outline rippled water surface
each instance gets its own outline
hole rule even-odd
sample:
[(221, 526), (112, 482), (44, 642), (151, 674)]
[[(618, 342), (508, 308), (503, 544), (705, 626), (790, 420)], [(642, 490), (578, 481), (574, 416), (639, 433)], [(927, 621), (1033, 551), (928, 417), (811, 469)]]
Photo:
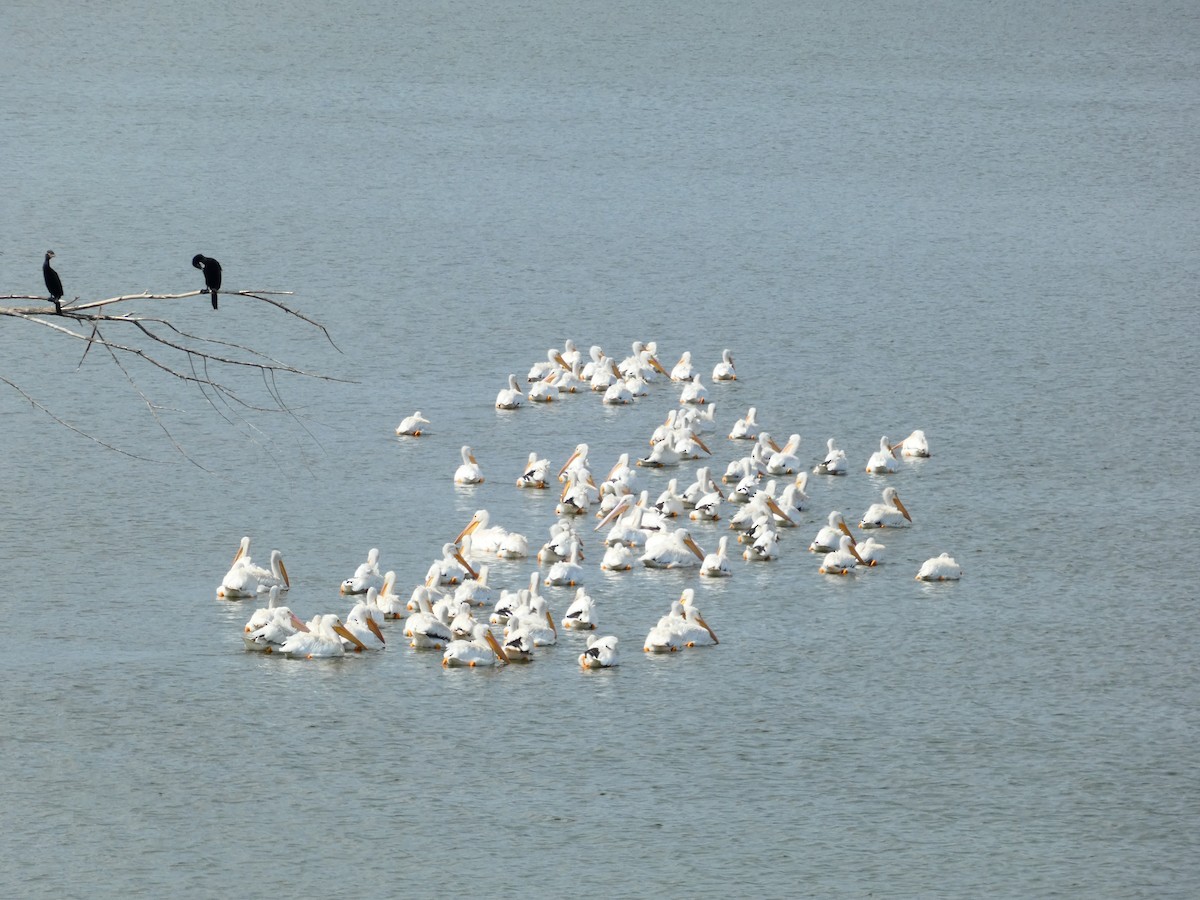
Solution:
[[(131, 362), (127, 370), (158, 415), (103, 352), (17, 319), (0, 324), (0, 375), (115, 452), (61, 427), (0, 382), (0, 448), (6, 483), (0, 534), (7, 641), (0, 701), (0, 892), (7, 896), (561, 895), (650, 896), (1196, 896), (1198, 565), (1188, 549), (1197, 429), (1196, 322), (1200, 17), (1191, 4), (560, 3), (116, 4), (82, 10), (16, 1), (0, 17), (0, 143), (8, 179), (0, 198), (0, 293), (41, 293), (40, 257), (51, 246), (69, 298), (198, 288), (194, 252), (221, 259), (227, 288), (293, 290), (292, 306), (327, 325), (338, 349), (298, 320), (232, 297), (149, 307), (185, 329), (248, 345), (338, 381), (282, 377), (277, 385), (295, 417), (216, 409), (191, 387)], [(560, 464), (581, 440), (601, 476), (623, 451), (639, 456), (679, 393), (661, 381), (631, 408), (607, 409), (592, 394), (510, 413), (493, 410), (495, 392), (567, 338), (623, 358), (634, 340), (655, 340), (667, 365), (688, 349), (705, 373), (730, 347), (740, 381), (713, 387), (715, 468), (746, 452), (723, 436), (749, 405), (780, 440), (797, 431), (809, 465), (832, 436), (850, 453), (851, 475), (810, 480), (811, 505), (774, 563), (744, 564), (718, 585), (678, 572), (602, 573), (599, 537), (587, 530), (587, 586), (623, 654), (616, 670), (582, 673), (574, 634), (527, 665), (486, 672), (447, 670), (398, 638), (373, 657), (304, 663), (243, 652), (239, 633), (255, 604), (216, 601), (213, 594), (243, 533), (260, 561), (280, 547), (294, 580), (288, 603), (304, 615), (349, 610), (336, 588), (374, 546), (407, 593), (477, 508), (540, 545), (556, 499), (511, 486), (531, 449)], [(823, 578), (806, 546), (833, 508), (856, 519), (888, 483), (898, 488), (916, 523), (884, 537), (888, 563), (856, 578)], [(640, 653), (644, 633), (688, 586), (721, 644), (663, 657)], [(882, 434), (898, 439), (920, 427), (934, 452), (884, 479), (861, 471)], [(967, 571), (957, 585), (915, 582), (919, 562), (946, 549)], [(473, 445), (488, 481), (472, 489), (450, 483), (462, 443)], [(418, 408), (433, 422), (422, 439), (397, 440), (394, 425)], [(493, 563), (493, 585), (524, 586), (533, 564)], [(638, 474), (653, 497), (696, 467)], [(254, 404), (271, 399), (254, 376), (220, 374)], [(709, 550), (725, 522), (693, 528)], [(571, 592), (545, 589), (557, 616)]]

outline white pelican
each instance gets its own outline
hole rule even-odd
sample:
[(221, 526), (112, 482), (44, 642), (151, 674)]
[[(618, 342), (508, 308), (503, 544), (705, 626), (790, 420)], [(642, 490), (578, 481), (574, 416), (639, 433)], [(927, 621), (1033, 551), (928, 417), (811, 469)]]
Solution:
[(457, 585), (467, 577), (477, 578), (478, 574), (470, 565), (456, 543), (443, 543), (442, 552), (442, 558), (434, 562), (433, 566), (436, 567), (435, 583), (427, 586), (432, 588), (441, 585)]
[(620, 371), (615, 361), (605, 356), (594, 370), (589, 382), (590, 387), (593, 392), (605, 392), (613, 383), (623, 381), (624, 377)]
[(527, 662), (532, 658), (535, 646), (532, 634), (526, 623), (518, 617), (508, 619), (504, 629), (502, 646), (508, 662)]
[(528, 390), (527, 397), (530, 402), (541, 403), (547, 403), (555, 401), (560, 393), (557, 383), (558, 373), (552, 373), (544, 379), (533, 383)]
[(585, 380), (589, 382), (599, 366), (603, 363), (610, 362), (599, 345), (592, 345), (589, 349), (589, 360), (583, 364), (581, 371), (581, 377)]
[(363, 650), (361, 641), (347, 629), (336, 615), (328, 614), (316, 616), (306, 624), (307, 631), (298, 631), (287, 638), (279, 648), (279, 652), (290, 657), (311, 659), (320, 658), (340, 657), (345, 655), (344, 640)]
[(715, 366), (712, 375), (712, 382), (737, 380), (732, 354), (729, 349), (724, 349), (722, 355), (722, 361)]
[(855, 548), (853, 538), (844, 534), (840, 539), (838, 549), (826, 554), (819, 569), (820, 574), (833, 575), (845, 575), (857, 568), (858, 564), (866, 564)]
[(455, 601), (465, 601), (474, 606), (487, 606), (493, 604), (495, 592), (488, 584), (489, 567), (486, 563), (479, 567), (476, 577), (464, 579), (456, 588), (453, 597)]
[(570, 368), (580, 364), (582, 357), (582, 353), (577, 347), (573, 340), (568, 338), (564, 342), (564, 347), (562, 353), (563, 362)]
[(472, 640), (461, 639), (455, 640), (448, 644), (443, 654), (442, 665), (446, 667), (472, 667), (496, 665), (508, 662), (508, 657), (486, 624), (476, 623), (472, 631)]
[(669, 375), (656, 357), (654, 352), (653, 345), (638, 341), (633, 343), (631, 355), (622, 360), (618, 367), (619, 372), (626, 377), (638, 377), (648, 381), (655, 380), (656, 374)]
[(556, 381), (556, 385), (560, 393), (579, 393), (590, 389), (590, 384), (582, 378), (580, 364), (576, 362), (566, 371), (559, 375)]
[(268, 653), (278, 650), (291, 635), (298, 631), (308, 631), (307, 626), (287, 607), (279, 604), (280, 590), (274, 586), (269, 593), (268, 607), (257, 609), (244, 627), (243, 640), (247, 649)]
[(554, 347), (547, 351), (545, 361), (534, 363), (527, 375), (527, 382), (539, 382), (558, 372), (569, 370), (571, 366), (560, 351)]
[(607, 571), (630, 571), (638, 558), (635, 552), (625, 545), (619, 543), (608, 546), (600, 564), (601, 569)]
[(613, 523), (605, 538), (605, 545), (610, 546), (619, 544), (635, 549), (644, 548), (647, 534), (643, 527), (645, 508), (631, 495), (625, 495), (611, 511), (594, 527), (595, 532), (612, 522)]
[(402, 619), (406, 613), (405, 601), (398, 595), (394, 591), (396, 576), (394, 571), (390, 570), (384, 574), (383, 585), (376, 597), (376, 605), (381, 611), (386, 619)]
[(508, 380), (508, 387), (498, 392), (495, 403), (496, 408), (510, 410), (519, 408), (523, 405), (524, 397), (515, 374), (510, 374)]
[(591, 471), (588, 465), (588, 459), (589, 447), (587, 443), (579, 443), (558, 472), (558, 481), (567, 482), (572, 475), (578, 480), (594, 484)]
[[(541, 595), (532, 599), (527, 612), (518, 615), (520, 629), (527, 633), (535, 646), (544, 646), (557, 644), (557, 630), (545, 599)], [(509, 628), (513, 624), (510, 617)], [(508, 631), (506, 626), (506, 637)]]
[(753, 440), (757, 439), (759, 427), (756, 417), (756, 407), (750, 407), (746, 415), (735, 422), (728, 436), (731, 440)]
[(685, 488), (681, 495), (685, 508), (694, 508), (700, 499), (713, 492), (721, 493), (719, 488), (711, 476), (711, 470), (707, 465), (697, 470), (695, 480)]
[(707, 433), (713, 429), (715, 422), (717, 404), (710, 401), (702, 407), (692, 406), (682, 408), (680, 412), (682, 426), (691, 427), (696, 434)]
[(730, 520), (730, 529), (746, 532), (752, 530), (756, 523), (763, 519), (769, 520), (773, 525), (777, 522), (789, 527), (794, 526), (795, 523), (773, 497), (774, 485), (772, 480), (766, 489), (758, 491)]
[(682, 459), (700, 459), (702, 454), (711, 455), (711, 451), (690, 426), (679, 430), (675, 446), (676, 450)]
[(548, 486), (550, 469), (550, 463), (548, 459), (539, 457), (536, 452), (530, 452), (522, 474), (516, 481), (516, 487), (523, 488), (544, 489)]
[(866, 465), (865, 472), (872, 474), (887, 474), (894, 473), (897, 468), (897, 460), (893, 453), (886, 436), (880, 438), (880, 447), (869, 459)]
[(928, 444), (925, 434), (923, 430), (915, 430), (909, 435), (898, 445), (902, 456), (909, 457), (925, 458), (930, 456)]
[(700, 373), (695, 373), (691, 380), (685, 383), (679, 399), (680, 404), (703, 404), (707, 402), (707, 389), (702, 383)]
[(828, 553), (837, 549), (840, 545), (840, 539), (843, 535), (853, 537), (841, 512), (832, 510), (828, 517), (827, 524), (820, 529), (808, 549), (812, 552)]
[(603, 403), (609, 405), (627, 405), (633, 402), (634, 396), (625, 379), (620, 379), (612, 382), (605, 390), (602, 400)]
[(267, 571), (253, 564), (249, 556), (250, 536), (243, 536), (230, 567), (217, 590), (217, 596), (226, 599), (243, 599), (254, 595), (258, 592), (259, 574)]
[(859, 525), (862, 529), (892, 527), (903, 527), (912, 522), (911, 516), (900, 499), (895, 487), (887, 487), (882, 491), (883, 503), (873, 503), (863, 515)]
[(489, 619), (490, 623), (503, 625), (520, 610), (527, 609), (533, 597), (537, 595), (538, 587), (540, 583), (540, 573), (535, 569), (530, 576), (529, 587), (514, 591), (506, 589), (502, 590)]
[(667, 569), (693, 567), (704, 561), (705, 555), (685, 528), (681, 528), (676, 530), (652, 535), (647, 538), (645, 549), (641, 561), (645, 567)]
[(866, 540), (855, 545), (855, 548), (864, 562), (869, 567), (873, 567), (883, 563), (883, 550), (887, 549), (873, 537), (868, 537)]
[(577, 591), (574, 599), (560, 620), (563, 627), (570, 630), (591, 630), (596, 628), (596, 623), (594, 602), (582, 586)]
[(579, 561), (580, 548), (578, 540), (572, 539), (570, 546), (568, 560), (552, 563), (543, 584), (548, 586), (555, 585), (575, 586), (583, 582), (583, 568)]
[(430, 424), (429, 420), (423, 417), (421, 411), (417, 411), (412, 415), (405, 417), (397, 427), (395, 431), (396, 435), (401, 436), (420, 436), (423, 432), (423, 424)]
[(676, 382), (683, 382), (690, 381), (697, 371), (692, 362), (690, 351), (684, 351), (680, 359), (671, 370), (669, 374), (670, 380)]
[(779, 538), (779, 534), (772, 517), (764, 517), (756, 521), (754, 525), (747, 534), (749, 543), (743, 552), (743, 558), (748, 561), (770, 561), (776, 557), (776, 550)]
[(471, 520), (453, 541), (456, 545), (470, 537), (470, 552), (475, 555), (488, 556), (493, 555), (508, 559), (522, 558), (528, 555), (528, 540), (524, 535), (509, 531), (501, 526), (490, 524), (490, 515), (486, 509), (479, 509), (474, 514)]
[[(550, 527), (549, 534), (549, 540), (542, 546), (537, 555), (538, 562), (544, 564), (550, 564), (556, 561), (566, 559), (570, 551), (570, 543), (572, 538), (578, 539), (578, 535), (569, 519), (563, 517)], [(579, 544), (582, 548), (582, 540)]]
[(614, 636), (599, 637), (595, 635), (589, 635), (587, 639), (587, 648), (579, 657), (579, 662), (582, 668), (587, 669), (610, 668), (618, 664), (617, 650), (618, 638)]
[(571, 515), (583, 515), (587, 513), (592, 505), (599, 497), (599, 490), (592, 481), (589, 474), (586, 481), (579, 478), (577, 470), (573, 470), (566, 482), (560, 495), (559, 502), (556, 506), (556, 514), (560, 516)]
[(676, 430), (679, 424), (678, 420), (683, 411), (678, 409), (672, 408), (668, 413), (663, 423), (657, 426), (650, 436), (648, 442), (651, 447), (663, 441), (670, 439), (674, 439)]
[(722, 494), (718, 491), (714, 491), (700, 497), (688, 516), (694, 521), (716, 521), (720, 519), (721, 513)]
[(808, 479), (808, 472), (800, 471), (794, 482), (785, 485), (777, 501), (779, 506), (790, 516), (797, 512), (803, 511), (808, 503), (809, 498), (805, 491)]
[(648, 633), (643, 646), (643, 651), (657, 653), (678, 651), (683, 645), (681, 638), (682, 629), (685, 624), (683, 603), (678, 600), (672, 602), (671, 608), (668, 614), (661, 617)]
[(345, 649), (357, 652), (363, 650), (382, 650), (386, 645), (386, 641), (378, 624), (375, 620), (372, 608), (378, 593), (376, 588), (371, 587), (367, 594), (367, 600), (356, 603), (344, 621), (344, 626), (356, 639), (353, 643), (345, 641)]
[(685, 647), (690, 647), (719, 644), (717, 637), (713, 631), (704, 620), (694, 602), (694, 590), (690, 588), (683, 591), (681, 601), (684, 611), (684, 621), (680, 628), (681, 639)]
[(281, 550), (273, 549), (270, 557), (269, 568), (265, 570), (249, 564), (247, 568), (254, 574), (258, 581), (257, 593), (269, 593), (272, 588), (278, 586), (282, 592), (287, 592), (290, 588), (290, 580), (282, 558)]
[(470, 640), (475, 627), (478, 623), (473, 614), (470, 601), (462, 600), (458, 604), (454, 615), (448, 623), (454, 640)]
[(943, 551), (939, 556), (928, 559), (924, 562), (916, 576), (916, 580), (927, 581), (936, 581), (959, 580), (963, 573), (962, 569), (956, 561)]
[(732, 571), (729, 566), (727, 553), (728, 535), (721, 535), (716, 552), (707, 554), (701, 565), (699, 575), (707, 577), (728, 577), (732, 575)]
[(405, 621), (405, 634), (411, 638), (410, 646), (417, 649), (443, 649), (454, 639), (447, 621), (434, 614), (427, 594), (423, 594), (418, 597), (419, 609)]
[(802, 468), (797, 453), (802, 439), (798, 433), (793, 433), (785, 445), (767, 459), (766, 466), (766, 472), (773, 475), (794, 474)]
[(378, 566), (379, 552), (378, 548), (371, 548), (368, 553), (367, 560), (359, 565), (352, 576), (342, 582), (339, 589), (341, 594), (346, 595), (365, 594), (373, 585), (377, 590), (383, 586), (383, 575)]
[(838, 476), (848, 474), (848, 463), (845, 451), (838, 448), (833, 438), (828, 438), (827, 443), (827, 449), (824, 459), (814, 466), (813, 472), (817, 474)]
[(631, 492), (637, 480), (637, 473), (636, 468), (630, 465), (630, 453), (623, 452), (606, 477), (604, 483), (610, 483), (619, 487), (618, 494), (626, 494)]
[(637, 460), (635, 465), (656, 468), (677, 466), (684, 457), (682, 451), (678, 449), (676, 441), (669, 438), (654, 444), (648, 456)]
[(482, 483), (485, 479), (481, 469), (477, 462), (469, 445), (463, 445), (460, 450), (462, 462), (455, 472), (454, 477), (454, 483), (469, 485)]
[(664, 516), (674, 518), (685, 510), (683, 495), (678, 491), (678, 482), (676, 478), (671, 478), (666, 488), (659, 496), (654, 506)]

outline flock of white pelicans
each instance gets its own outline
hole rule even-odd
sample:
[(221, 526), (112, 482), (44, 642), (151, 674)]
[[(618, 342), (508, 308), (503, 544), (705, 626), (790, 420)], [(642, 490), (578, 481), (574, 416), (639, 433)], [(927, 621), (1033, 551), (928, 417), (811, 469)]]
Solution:
[[(399, 620), (411, 647), (441, 651), (443, 666), (493, 666), (533, 659), (539, 647), (557, 644), (560, 630), (590, 632), (577, 662), (586, 670), (618, 665), (618, 637), (597, 635), (596, 605), (584, 586), (582, 523), (591, 514), (599, 520), (591, 531), (605, 531), (602, 570), (617, 572), (641, 566), (664, 569), (693, 568), (704, 578), (730, 577), (729, 534), (720, 538), (715, 552), (704, 553), (681, 521), (713, 522), (726, 517), (747, 561), (767, 562), (777, 557), (782, 529), (793, 527), (810, 500), (805, 491), (811, 472), (798, 456), (800, 436), (794, 433), (782, 446), (757, 424), (755, 407), (735, 422), (727, 437), (750, 447), (717, 478), (709, 466), (700, 466), (689, 483), (673, 478), (655, 501), (637, 487), (638, 467), (667, 468), (712, 456), (703, 436), (714, 429), (715, 406), (687, 351), (669, 372), (658, 362), (655, 344), (634, 343), (631, 355), (618, 362), (593, 345), (587, 360), (569, 340), (529, 370), (525, 391), (514, 374), (496, 397), (496, 408), (517, 409), (528, 403), (550, 403), (567, 393), (602, 392), (604, 404), (626, 404), (643, 395), (657, 378), (681, 385), (679, 403), (650, 437), (647, 457), (632, 460), (624, 453), (598, 483), (590, 466), (588, 445), (581, 442), (555, 474), (549, 460), (532, 453), (514, 485), (522, 490), (558, 488), (557, 518), (541, 548), (533, 552), (527, 537), (491, 522), (488, 511), (479, 509), (406, 598), (397, 594), (395, 571), (381, 571), (376, 548), (339, 589), (357, 600), (347, 616), (318, 615), (305, 622), (280, 602), (290, 585), (280, 551), (273, 550), (267, 568), (253, 564), (245, 536), (217, 592), (220, 598), (235, 600), (268, 595), (268, 605), (253, 612), (242, 636), (247, 649), (297, 658), (324, 658), (385, 648), (385, 623)], [(807, 549), (821, 555), (819, 574), (843, 577), (880, 564), (885, 547), (872, 537), (859, 542), (840, 511), (832, 511)], [(650, 629), (642, 645), (645, 652), (660, 653), (719, 643), (697, 606), (690, 587)], [(930, 456), (924, 431), (918, 430), (894, 445), (885, 436), (865, 464), (865, 472), (884, 475), (895, 472), (901, 458)], [(859, 529), (904, 528), (913, 520), (894, 487), (888, 486), (860, 518)], [(495, 590), (488, 582), (489, 559), (521, 560), (533, 555), (545, 570), (532, 572), (527, 588)], [(958, 580), (963, 570), (945, 553), (924, 562), (915, 578), (925, 581)], [(831, 437), (813, 475), (836, 477), (849, 473), (848, 458)], [(540, 589), (542, 585), (577, 587), (572, 601), (557, 624)], [(479, 484), (485, 479), (471, 448), (464, 445), (454, 479), (459, 484)], [(737, 380), (732, 354), (726, 349), (711, 375), (712, 382)], [(430, 422), (418, 411), (395, 428), (398, 435), (419, 437)]]

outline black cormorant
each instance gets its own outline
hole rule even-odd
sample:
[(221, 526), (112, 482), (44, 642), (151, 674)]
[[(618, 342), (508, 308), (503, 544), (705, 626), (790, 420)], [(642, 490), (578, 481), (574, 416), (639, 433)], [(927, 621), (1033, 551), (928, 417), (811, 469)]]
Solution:
[(218, 292), (221, 286), (222, 278), (222, 268), (216, 259), (198, 254), (192, 260), (193, 266), (203, 271), (206, 286), (211, 295), (213, 309), (218, 309)]
[(50, 266), (50, 261), (55, 255), (53, 251), (46, 251), (43, 269), (44, 281), (57, 313), (62, 314), (61, 299), (64, 293), (60, 277)]

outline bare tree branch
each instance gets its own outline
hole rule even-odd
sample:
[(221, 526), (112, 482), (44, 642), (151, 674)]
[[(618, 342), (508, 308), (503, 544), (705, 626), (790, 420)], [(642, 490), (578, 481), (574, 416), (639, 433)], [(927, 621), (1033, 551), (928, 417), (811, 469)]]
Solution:
[[(208, 291), (195, 290), (176, 294), (136, 293), (87, 302), (63, 301), (60, 309), (43, 306), (0, 306), (0, 315), (36, 324), (85, 345), (76, 368), (81, 367), (93, 346), (102, 346), (177, 451), (195, 465), (204, 468), (187, 454), (158, 413), (162, 408), (143, 392), (125, 361), (135, 360), (199, 390), (208, 406), (230, 425), (237, 421), (261, 435), (262, 431), (247, 418), (248, 413), (283, 413), (295, 421), (316, 442), (314, 435), (285, 401), (276, 380), (280, 374), (331, 382), (352, 383), (343, 379), (297, 367), (247, 345), (184, 330), (162, 316), (143, 315), (130, 311), (114, 312), (115, 307), (136, 302), (170, 302), (203, 295)], [(319, 330), (334, 348), (341, 352), (326, 327), (275, 298), (293, 295), (285, 291), (229, 291), (220, 294), (263, 302)], [(138, 459), (148, 459), (112, 446), (62, 419), (12, 380), (0, 374), (0, 380), (57, 423), (105, 447)], [(247, 370), (259, 373), (271, 405), (261, 405), (242, 395), (228, 378)], [(0, 295), (0, 302), (23, 301), (54, 302), (40, 295)], [(120, 341), (109, 337), (110, 332), (121, 332), (128, 336)]]

